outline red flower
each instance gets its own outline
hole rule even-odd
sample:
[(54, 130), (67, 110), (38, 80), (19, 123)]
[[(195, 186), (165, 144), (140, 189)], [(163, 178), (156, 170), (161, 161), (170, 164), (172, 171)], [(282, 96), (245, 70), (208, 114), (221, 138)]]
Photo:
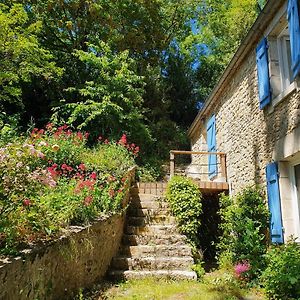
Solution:
[(90, 178), (96, 180), (97, 179), (97, 175), (96, 172), (92, 172), (90, 176)]
[(134, 155), (137, 155), (138, 154), (140, 150), (139, 146), (137, 146), (134, 150)]
[(89, 139), (88, 138), (90, 134), (89, 132), (86, 132), (84, 136), (85, 136), (85, 139)]
[(118, 143), (121, 145), (126, 145), (127, 143), (127, 138), (126, 134), (123, 134)]
[(31, 201), (28, 199), (24, 199), (23, 202), (23, 206), (27, 207), (31, 205)]
[(72, 170), (73, 172), (73, 168), (70, 166), (68, 166), (67, 169), (67, 171), (71, 172)]
[(62, 163), (61, 169), (63, 170), (67, 170), (68, 166), (68, 165), (64, 163), (63, 165)]
[(115, 193), (115, 191), (111, 189), (109, 191), (109, 195), (111, 198), (114, 197)]
[(109, 144), (109, 140), (107, 139), (105, 139), (104, 144)]
[(93, 197), (91, 196), (87, 196), (84, 200), (84, 204), (85, 206), (89, 206), (92, 202), (93, 201)]
[(53, 127), (53, 124), (52, 123), (48, 123), (46, 126), (46, 129), (51, 131)]
[(81, 141), (83, 140), (83, 134), (81, 132), (77, 132), (77, 134), (76, 134), (78, 139)]
[(109, 176), (111, 177), (108, 177), (107, 181), (110, 182), (112, 182), (116, 180), (117, 179), (113, 176)]
[(82, 163), (77, 167), (82, 171), (84, 171), (86, 169), (84, 163)]

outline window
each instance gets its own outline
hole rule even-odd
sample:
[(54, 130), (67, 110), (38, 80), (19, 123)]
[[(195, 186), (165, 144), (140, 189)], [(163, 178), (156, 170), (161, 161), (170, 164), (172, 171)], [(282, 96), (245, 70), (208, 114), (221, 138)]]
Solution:
[[(294, 166), (294, 170), (295, 186), (296, 202), (297, 205), (296, 205), (298, 212), (297, 210), (298, 219), (299, 221), (300, 215), (300, 164)], [(300, 224), (298, 224), (298, 229), (299, 231), (299, 226)]]
[[(214, 115), (208, 120), (207, 125), (207, 140), (208, 152), (216, 152), (216, 119)], [(210, 154), (208, 158), (208, 164), (209, 178), (211, 179), (217, 175), (217, 156), (214, 154)]]
[[(270, 64), (269, 62), (270, 78), (270, 85), (272, 97), (272, 100), (279, 96), (283, 96), (282, 94), (289, 88), (293, 81), (292, 69), (291, 60), (291, 55), (290, 40), (287, 22), (283, 24), (281, 23), (279, 24), (281, 28), (275, 28), (268, 38), (269, 54)], [(282, 25), (284, 25), (283, 30)], [(279, 32), (279, 34), (276, 33)]]
[(300, 29), (299, 8), (299, 4), (298, 0), (289, 0), (287, 5), (280, 10), (277, 17), (275, 18), (266, 32), (266, 36), (258, 45), (256, 49), (257, 68), (258, 76), (258, 87), (259, 93), (260, 109), (264, 109), (268, 104), (272, 103), (275, 105), (296, 88), (295, 78), (300, 72)]

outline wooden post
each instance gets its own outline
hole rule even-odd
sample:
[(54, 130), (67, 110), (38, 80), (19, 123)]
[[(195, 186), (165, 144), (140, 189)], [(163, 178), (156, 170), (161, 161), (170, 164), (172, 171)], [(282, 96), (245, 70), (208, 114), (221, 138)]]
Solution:
[(224, 176), (226, 183), (227, 181), (227, 176), (226, 161), (226, 156), (225, 154), (221, 154), (220, 156), (221, 164), (221, 174), (223, 178)]
[(175, 171), (175, 156), (173, 152), (170, 152), (170, 177), (171, 179), (173, 175), (174, 177)]

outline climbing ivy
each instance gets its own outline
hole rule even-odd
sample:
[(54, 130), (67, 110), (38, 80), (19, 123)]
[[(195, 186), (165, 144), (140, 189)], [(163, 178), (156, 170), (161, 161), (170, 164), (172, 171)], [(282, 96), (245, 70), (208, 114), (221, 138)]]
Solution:
[(191, 179), (183, 177), (178, 176), (174, 176), (169, 182), (167, 188), (167, 199), (171, 206), (172, 213), (174, 214), (179, 224), (179, 227), (182, 233), (186, 235), (188, 239), (193, 246), (199, 246), (199, 241), (198, 232), (201, 224), (200, 217), (202, 213), (202, 201), (201, 203), (202, 196), (200, 191), (198, 187)]

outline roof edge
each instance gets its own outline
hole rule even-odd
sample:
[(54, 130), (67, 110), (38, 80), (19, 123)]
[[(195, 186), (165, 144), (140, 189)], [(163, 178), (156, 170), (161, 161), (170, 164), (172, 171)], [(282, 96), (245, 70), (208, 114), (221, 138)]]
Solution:
[(284, 4), (286, 0), (269, 0), (266, 4), (262, 11), (259, 15), (243, 40), (229, 63), (225, 69), (219, 80), (205, 102), (204, 108), (198, 112), (198, 113), (187, 132), (189, 139), (193, 135), (195, 131), (199, 126), (201, 120), (205, 115), (222, 89), (223, 89), (226, 82), (233, 74), (233, 73), (241, 63), (248, 54), (256, 42), (261, 39), (265, 30), (268, 25), (269, 21), (283, 4)]

